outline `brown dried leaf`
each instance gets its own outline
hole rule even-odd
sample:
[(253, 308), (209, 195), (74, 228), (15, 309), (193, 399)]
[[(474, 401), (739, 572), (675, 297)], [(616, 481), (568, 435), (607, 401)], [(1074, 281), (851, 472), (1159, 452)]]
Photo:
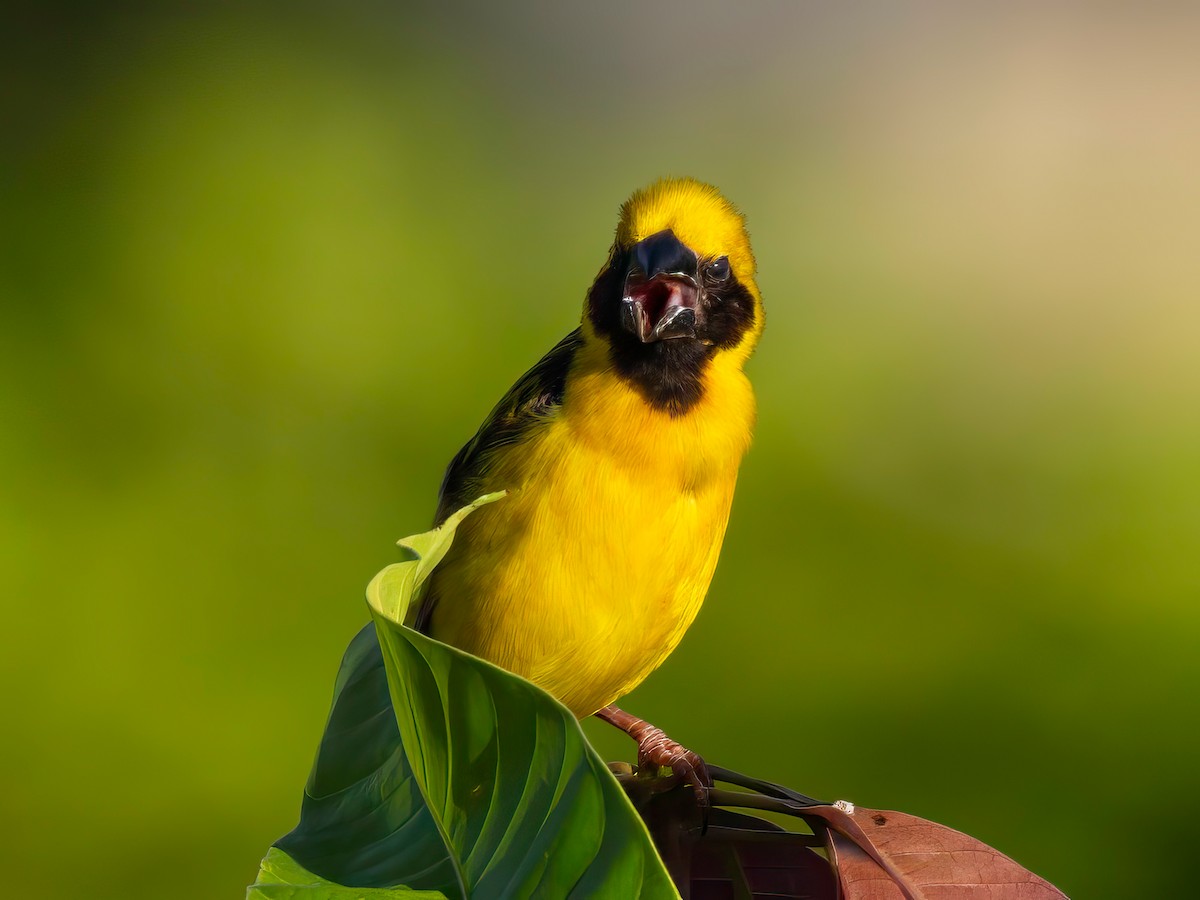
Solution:
[[(642, 816), (671, 875), (684, 900), (937, 900), (1067, 900), (1055, 887), (996, 850), (960, 832), (908, 814), (820, 802), (790, 789), (709, 765), (715, 780), (743, 788), (740, 792), (714, 788), (708, 792), (708, 810), (698, 808), (694, 790), (675, 779), (636, 776), (627, 765), (619, 777)], [(797, 832), (733, 809), (771, 811), (802, 819), (813, 833)], [(813, 851), (823, 844), (828, 860)]]
[(911, 815), (858, 807), (850, 814), (835, 807), (813, 807), (804, 812), (820, 816), (831, 826), (828, 839), (830, 856), (837, 870), (844, 900), (1067, 900), (1058, 889), (1000, 852), (963, 833)]

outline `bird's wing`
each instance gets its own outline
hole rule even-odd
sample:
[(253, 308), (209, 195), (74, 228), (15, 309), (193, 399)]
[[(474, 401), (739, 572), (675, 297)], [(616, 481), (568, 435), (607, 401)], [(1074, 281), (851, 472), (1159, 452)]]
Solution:
[(441, 486), (435, 524), (440, 525), (449, 515), (476, 499), (479, 494), (488, 490), (503, 489), (503, 485), (485, 486), (482, 482), (490, 467), (489, 462), (496, 452), (521, 440), (530, 427), (544, 421), (562, 404), (567, 372), (571, 362), (584, 340), (577, 328), (563, 339), (518, 380), (491, 412), (478, 431), (459, 451), (448, 466)]
[[(435, 525), (440, 525), (451, 514), (491, 490), (503, 489), (505, 485), (486, 484), (486, 477), (491, 468), (491, 460), (506, 447), (518, 443), (530, 428), (547, 421), (562, 404), (568, 370), (583, 341), (580, 329), (574, 329), (518, 380), (491, 412), (478, 431), (458, 452), (448, 466), (440, 489)], [(426, 631), (437, 597), (431, 592), (426, 595), (413, 621), (413, 628)]]

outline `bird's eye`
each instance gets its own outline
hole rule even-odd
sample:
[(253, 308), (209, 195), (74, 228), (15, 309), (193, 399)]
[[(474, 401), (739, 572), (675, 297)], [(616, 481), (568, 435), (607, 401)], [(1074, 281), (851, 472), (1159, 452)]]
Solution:
[(705, 274), (711, 279), (715, 281), (725, 281), (730, 275), (730, 267), (728, 258), (723, 256), (708, 264), (705, 268)]

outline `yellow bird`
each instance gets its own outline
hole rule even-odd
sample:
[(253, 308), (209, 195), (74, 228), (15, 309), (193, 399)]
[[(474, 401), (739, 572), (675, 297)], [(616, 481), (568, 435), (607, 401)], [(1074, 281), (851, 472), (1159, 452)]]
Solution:
[(694, 784), (708, 779), (702, 761), (654, 728), (610, 705), (645, 679), (672, 652), (698, 612), (712, 578), (727, 523), (740, 463), (749, 446), (756, 413), (753, 391), (743, 369), (761, 334), (764, 318), (744, 216), (712, 186), (691, 179), (664, 179), (634, 193), (621, 208), (614, 244), (584, 303), (581, 323), (515, 384), (449, 465), (441, 490), (436, 522), (486, 492), (508, 490), (506, 500), (480, 508), (459, 527), (452, 549), (434, 572), (424, 602), (409, 616), (412, 627), (526, 677), (553, 695), (579, 717), (598, 714), (637, 738), (641, 765), (669, 765)]

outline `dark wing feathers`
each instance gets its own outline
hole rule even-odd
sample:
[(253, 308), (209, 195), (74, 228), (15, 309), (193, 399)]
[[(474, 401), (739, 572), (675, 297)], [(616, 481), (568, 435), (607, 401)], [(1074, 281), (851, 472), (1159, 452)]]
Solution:
[[(505, 489), (506, 485), (487, 483), (490, 461), (496, 452), (521, 440), (531, 427), (547, 419), (562, 404), (568, 370), (583, 341), (580, 328), (570, 333), (519, 379), (492, 411), (473, 438), (459, 450), (448, 466), (440, 489), (435, 525), (439, 525), (451, 514), (489, 491)], [(411, 623), (416, 630), (427, 633), (437, 598), (436, 590), (427, 591)]]
[(503, 489), (505, 485), (484, 485), (491, 456), (501, 448), (519, 441), (531, 426), (544, 419), (561, 405), (568, 370), (576, 353), (584, 342), (579, 329), (575, 329), (518, 380), (491, 412), (474, 437), (460, 449), (448, 466), (440, 489), (435, 525), (439, 525), (452, 513), (471, 502), (486, 491)]

